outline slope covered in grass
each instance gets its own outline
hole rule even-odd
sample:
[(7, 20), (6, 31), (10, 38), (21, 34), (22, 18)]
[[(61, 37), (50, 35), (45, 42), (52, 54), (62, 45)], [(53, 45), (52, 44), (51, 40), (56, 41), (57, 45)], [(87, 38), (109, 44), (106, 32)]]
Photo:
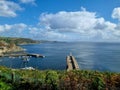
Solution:
[(45, 71), (37, 70), (31, 71), (33, 70), (19, 70), (11, 69), (4, 67), (0, 67), (0, 90), (119, 90), (120, 88), (120, 73), (102, 72), (94, 71), (78, 70), (68, 71), (70, 72), (64, 71), (46, 70)]

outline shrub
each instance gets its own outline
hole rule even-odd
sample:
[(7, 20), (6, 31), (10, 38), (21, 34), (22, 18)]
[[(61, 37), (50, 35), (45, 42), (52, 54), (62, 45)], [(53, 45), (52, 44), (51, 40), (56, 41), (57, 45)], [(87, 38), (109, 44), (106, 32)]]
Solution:
[(12, 90), (12, 86), (4, 82), (0, 81), (0, 90)]
[(58, 86), (59, 77), (56, 71), (47, 71), (46, 75), (46, 79), (45, 79), (47, 86), (55, 90), (56, 88), (57, 90)]

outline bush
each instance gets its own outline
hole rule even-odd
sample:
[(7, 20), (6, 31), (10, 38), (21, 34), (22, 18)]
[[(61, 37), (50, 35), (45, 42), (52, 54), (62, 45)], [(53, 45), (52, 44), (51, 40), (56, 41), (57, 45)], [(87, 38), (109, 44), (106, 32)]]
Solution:
[(91, 87), (91, 90), (104, 90), (105, 89), (105, 85), (102, 78), (100, 77), (95, 77), (93, 80)]
[(7, 84), (7, 83), (0, 81), (0, 90), (13, 90), (12, 86)]
[(49, 70), (45, 71), (35, 70), (14, 70), (14, 75), (14, 80), (12, 80), (12, 75), (11, 75), (13, 71), (12, 69), (9, 69), (4, 67), (0, 67), (0, 90), (120, 90), (120, 75), (119, 73), (103, 72), (94, 71), (80, 70), (73, 70), (68, 72), (66, 71), (61, 71)]
[(59, 76), (58, 75), (56, 71), (47, 71), (46, 75), (46, 79), (45, 80), (48, 87), (52, 88), (52, 90), (56, 90), (58, 87)]

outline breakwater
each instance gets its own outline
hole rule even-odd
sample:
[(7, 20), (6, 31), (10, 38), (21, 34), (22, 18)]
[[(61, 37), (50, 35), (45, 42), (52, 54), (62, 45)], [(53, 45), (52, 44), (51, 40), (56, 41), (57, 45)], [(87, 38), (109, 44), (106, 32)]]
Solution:
[(37, 58), (42, 57), (42, 58), (46, 56), (40, 55), (42, 54), (30, 53), (22, 53), (14, 54), (16, 53), (12, 54), (6, 54), (0, 55), (0, 57), (15, 57), (26, 56), (33, 57)]
[(70, 55), (71, 56), (67, 56), (66, 60), (67, 64), (66, 70), (68, 71), (73, 70), (78, 70), (79, 68), (79, 66), (74, 56)]

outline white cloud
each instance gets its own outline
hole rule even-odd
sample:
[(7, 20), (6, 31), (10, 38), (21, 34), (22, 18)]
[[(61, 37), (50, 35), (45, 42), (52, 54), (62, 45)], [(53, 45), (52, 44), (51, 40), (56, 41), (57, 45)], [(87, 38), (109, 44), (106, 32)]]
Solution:
[[(115, 34), (118, 29), (118, 25), (109, 21), (107, 21), (102, 17), (97, 17), (96, 12), (92, 12), (86, 11), (86, 9), (82, 7), (82, 11), (71, 12), (61, 11), (57, 13), (53, 14), (54, 13), (47, 14), (49, 13), (44, 13), (40, 15), (40, 20), (39, 25), (43, 27), (42, 28), (44, 27), (44, 33), (45, 37), (50, 37), (50, 36), (56, 39), (61, 40), (79, 40), (109, 40), (116, 39), (117, 35), (118, 34)], [(120, 41), (120, 38), (119, 39)]]
[[(96, 13), (97, 12), (90, 12), (86, 10), (86, 9), (82, 7), (82, 10), (80, 11), (71, 12), (61, 11), (57, 13), (44, 13), (40, 15), (39, 20), (40, 20), (38, 26), (33, 26), (35, 25), (29, 26), (23, 23), (20, 23), (11, 25), (7, 24), (3, 25), (0, 25), (0, 35), (6, 36), (4, 35), (11, 36), (26, 37), (30, 37), (36, 39), (56, 40), (67, 41), (104, 41), (119, 41), (120, 43), (120, 24), (116, 24), (109, 21), (107, 21), (102, 17), (98, 17)], [(115, 8), (113, 11), (114, 12)]]
[(22, 10), (22, 9), (18, 4), (11, 1), (4, 0), (0, 0), (0, 16), (7, 17), (13, 17), (17, 16), (16, 11), (18, 10)]
[(8, 25), (10, 24), (0, 25), (0, 35), (7, 36), (5, 35), (10, 36), (14, 37), (12, 36), (17, 37), (18, 37), (22, 35), (22, 33), (24, 37), (24, 33), (27, 28), (27, 25), (23, 23), (17, 23), (19, 24)]
[[(40, 21), (41, 21), (40, 23), (45, 25), (46, 27), (50, 29), (54, 29), (54, 30), (56, 29), (60, 31), (64, 30), (63, 31), (63, 32), (67, 30), (74, 32), (79, 32), (79, 31), (75, 29), (78, 29), (87, 30), (89, 28), (93, 28), (93, 26), (96, 20), (95, 18), (95, 16), (96, 18), (95, 13), (91, 13), (84, 11), (72, 12), (68, 12), (62, 11), (60, 12), (59, 12), (55, 14), (42, 14), (40, 17)], [(85, 23), (87, 22), (92, 22), (90, 23)]]
[(115, 7), (112, 13), (112, 18), (120, 20), (120, 7), (117, 7), (116, 9)]
[(35, 0), (20, 0), (21, 3), (27, 4), (31, 4), (36, 5)]

